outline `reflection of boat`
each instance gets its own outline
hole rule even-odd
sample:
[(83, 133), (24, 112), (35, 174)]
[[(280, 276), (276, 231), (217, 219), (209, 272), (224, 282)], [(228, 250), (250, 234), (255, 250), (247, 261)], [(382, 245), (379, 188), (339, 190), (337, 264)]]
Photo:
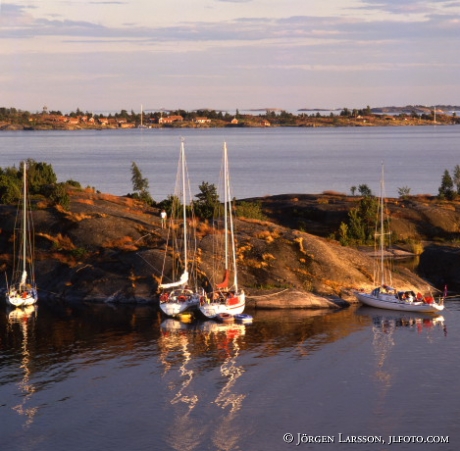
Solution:
[(245, 335), (246, 330), (245, 325), (241, 324), (229, 323), (221, 323), (213, 321), (204, 321), (198, 325), (199, 330), (206, 334), (214, 334), (223, 333), (227, 335), (232, 339), (241, 336)]
[(373, 339), (372, 343), (375, 359), (375, 380), (378, 384), (379, 400), (377, 410), (384, 409), (388, 401), (387, 397), (397, 373), (398, 366), (390, 357), (392, 351), (397, 345), (395, 341), (397, 337), (402, 337), (406, 338), (403, 331), (412, 329), (417, 332), (420, 336), (425, 333), (429, 333), (437, 329), (445, 335), (447, 332), (443, 317), (414, 312), (409, 312), (393, 311), (374, 308), (364, 306), (357, 309), (356, 315), (368, 317), (372, 320), (372, 327)]
[(27, 407), (27, 403), (29, 402), (36, 390), (35, 386), (30, 382), (31, 374), (30, 366), (31, 360), (29, 349), (29, 326), (35, 319), (39, 308), (35, 305), (29, 305), (22, 308), (15, 308), (8, 313), (8, 321), (11, 328), (13, 325), (18, 324), (21, 330), (22, 336), (22, 344), (21, 353), (22, 351), (21, 367), (20, 367), (23, 372), (23, 376), (19, 386), (22, 394), (20, 403), (12, 408), (12, 409), (20, 415), (27, 417), (25, 427), (29, 427), (33, 422), (34, 418), (38, 411), (38, 407)]
[(162, 322), (161, 326), (162, 332), (160, 340), (160, 346), (162, 350), (160, 359), (164, 365), (166, 374), (172, 366), (172, 362), (179, 357), (181, 362), (179, 369), (179, 389), (171, 400), (171, 404), (183, 403), (188, 406), (189, 410), (192, 410), (198, 402), (198, 396), (194, 394), (190, 395), (186, 393), (195, 375), (194, 370), (187, 368), (192, 359), (189, 349), (189, 338), (187, 333), (183, 331), (187, 329), (189, 325), (175, 319), (169, 318)]
[(215, 338), (219, 349), (225, 356), (225, 360), (220, 367), (221, 376), (225, 378), (226, 382), (215, 399), (214, 403), (223, 409), (230, 407), (230, 412), (233, 413), (237, 411), (242, 407), (242, 402), (247, 396), (243, 394), (236, 394), (234, 390), (236, 382), (245, 372), (243, 367), (236, 364), (240, 351), (240, 347), (238, 341), (239, 338), (245, 335), (245, 324), (225, 323), (221, 323), (213, 321), (206, 321), (201, 324), (200, 329), (206, 334)]
[[(193, 232), (188, 230), (187, 206), (187, 198), (186, 191), (189, 187), (186, 175), (186, 167), (184, 143), (182, 141), (181, 146), (175, 194), (172, 199), (170, 218), (170, 225), (168, 233), (168, 243), (171, 247), (173, 264), (172, 269), (172, 283), (160, 283), (160, 307), (163, 313), (169, 316), (175, 316), (188, 310), (196, 309), (200, 303), (200, 299), (204, 293), (201, 289), (200, 293), (197, 286), (195, 252), (196, 254), (196, 239)], [(165, 264), (167, 258), (168, 248), (165, 252)], [(175, 271), (181, 271), (180, 278)], [(164, 276), (164, 263), (163, 268), (162, 281)], [(177, 195), (180, 190), (180, 196)], [(190, 272), (192, 276), (190, 281)]]
[[(200, 306), (200, 310), (203, 315), (208, 318), (215, 318), (222, 314), (229, 315), (241, 314), (244, 310), (245, 306), (245, 294), (243, 290), (238, 287), (238, 281), (236, 259), (236, 249), (234, 233), (233, 217), (231, 197), (229, 173), (227, 148), (224, 142), (223, 159), (223, 191), (224, 195), (223, 210), (223, 241), (218, 233), (215, 234), (216, 240), (223, 244), (223, 248), (219, 257), (224, 256), (223, 265), (224, 280), (219, 283), (212, 282), (215, 287), (214, 291), (208, 294), (210, 298)], [(220, 277), (222, 273), (219, 267), (215, 269), (213, 276)], [(230, 272), (233, 271), (233, 281), (230, 281)], [(216, 225), (222, 221), (216, 221)]]
[(418, 332), (422, 332), (425, 330), (431, 330), (435, 327), (441, 327), (446, 334), (447, 330), (444, 317), (440, 315), (432, 316), (434, 315), (417, 312), (387, 311), (383, 313), (381, 309), (366, 307), (362, 307), (356, 311), (358, 315), (372, 316), (373, 326), (383, 331), (386, 331), (400, 327), (415, 328)]
[(12, 281), (10, 285), (7, 284), (7, 292), (6, 297), (7, 303), (13, 306), (20, 307), (35, 304), (38, 299), (37, 289), (35, 281), (34, 266), (32, 220), (28, 206), (27, 196), (28, 192), (27, 186), (26, 161), (23, 164), (23, 189), (22, 210), (18, 216), (21, 223), (20, 234), (20, 240), (15, 240), (14, 253), (15, 261), (14, 261)]
[[(161, 324), (161, 335), (158, 341), (160, 352), (160, 361), (164, 370), (162, 380), (167, 401), (174, 409), (175, 415), (165, 417), (166, 439), (171, 450), (195, 450), (203, 448), (203, 436), (210, 447), (221, 450), (237, 448), (241, 430), (239, 414), (247, 394), (238, 390), (238, 383), (245, 372), (243, 365), (237, 365), (245, 332), (245, 325), (220, 323), (213, 320), (197, 320), (192, 323), (184, 323), (175, 318), (165, 318)], [(201, 413), (197, 416), (196, 405)]]
[(392, 310), (429, 313), (438, 313), (444, 309), (444, 305), (436, 302), (432, 296), (424, 296), (420, 293), (415, 294), (412, 290), (397, 290), (390, 285), (387, 279), (389, 271), (385, 271), (384, 262), (384, 239), (385, 235), (384, 218), (384, 168), (382, 164), (381, 191), (379, 208), (380, 216), (379, 244), (380, 265), (379, 270), (381, 282), (379, 287), (375, 288), (369, 293), (360, 290), (355, 292), (357, 299), (364, 304), (372, 307)]

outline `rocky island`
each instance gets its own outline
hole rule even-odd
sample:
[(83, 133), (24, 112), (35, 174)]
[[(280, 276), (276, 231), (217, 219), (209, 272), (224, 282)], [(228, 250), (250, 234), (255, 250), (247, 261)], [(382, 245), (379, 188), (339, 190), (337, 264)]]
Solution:
[[(130, 197), (122, 197), (69, 187), (69, 207), (52, 206), (44, 199), (36, 201), (34, 205), (36, 275), (41, 299), (57, 299), (82, 302), (158, 302), (156, 294), (162, 266), (167, 230), (161, 228), (160, 210)], [(305, 194), (284, 195), (244, 200), (259, 203), (265, 216), (264, 221), (239, 217), (236, 221), (240, 285), (247, 291), (248, 304), (258, 308), (337, 308), (355, 301), (352, 290), (373, 287), (372, 270), (374, 260), (364, 248), (340, 245), (337, 232), (358, 198), (336, 193), (324, 193), (319, 195)], [(418, 273), (399, 265), (393, 274), (393, 284), (433, 292), (447, 283), (452, 290), (460, 290), (460, 252), (459, 244), (460, 202), (444, 201), (428, 196), (414, 196), (404, 200), (388, 199), (393, 233), (398, 237), (398, 245), (394, 247), (395, 255), (415, 256), (411, 242), (421, 243), (416, 269)], [(2, 272), (10, 271), (12, 260), (12, 238), (15, 221), (16, 207), (3, 205), (0, 209), (1, 224), (0, 243), (0, 268)], [(201, 253), (199, 265), (202, 274), (209, 270), (210, 226), (205, 220), (198, 224), (199, 249)]]
[(456, 115), (460, 107), (451, 105), (437, 105), (432, 107), (417, 105), (408, 105), (403, 107), (385, 107), (357, 109), (345, 109), (332, 111), (301, 109), (295, 114), (279, 109), (266, 109), (248, 110), (241, 114), (237, 109), (233, 115), (228, 112), (205, 109), (190, 111), (180, 110), (170, 111), (130, 112), (123, 110), (117, 113), (97, 114), (78, 110), (65, 114), (59, 111), (52, 111), (45, 107), (42, 112), (33, 113), (12, 108), (0, 107), (0, 131), (29, 130), (104, 130), (146, 128), (207, 128), (230, 127), (361, 127), (446, 125), (459, 124), (460, 118)]

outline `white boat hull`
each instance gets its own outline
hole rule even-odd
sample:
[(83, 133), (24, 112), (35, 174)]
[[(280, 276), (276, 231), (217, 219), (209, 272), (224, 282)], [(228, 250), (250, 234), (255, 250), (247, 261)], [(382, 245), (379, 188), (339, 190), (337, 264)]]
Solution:
[(187, 311), (196, 310), (200, 304), (200, 298), (198, 295), (190, 296), (190, 299), (184, 301), (176, 300), (170, 300), (163, 302), (160, 301), (160, 308), (165, 315), (170, 317), (174, 317), (182, 313)]
[(7, 303), (12, 306), (16, 307), (20, 307), (29, 306), (35, 304), (38, 299), (38, 295), (34, 289), (26, 294), (21, 294), (16, 292), (14, 293), (7, 293), (6, 298)]
[(384, 309), (401, 311), (425, 313), (439, 313), (444, 309), (444, 305), (433, 303), (429, 304), (424, 302), (418, 301), (409, 302), (398, 299), (393, 295), (389, 295), (381, 293), (376, 296), (374, 294), (357, 291), (355, 294), (358, 300), (367, 306)]
[[(224, 313), (225, 314), (235, 315), (243, 313), (245, 306), (245, 296), (244, 291), (233, 298), (229, 300), (223, 302), (219, 301), (211, 302), (200, 305), (199, 309), (202, 315), (209, 319), (214, 319), (219, 315)], [(237, 302), (231, 303), (232, 299), (237, 299)]]

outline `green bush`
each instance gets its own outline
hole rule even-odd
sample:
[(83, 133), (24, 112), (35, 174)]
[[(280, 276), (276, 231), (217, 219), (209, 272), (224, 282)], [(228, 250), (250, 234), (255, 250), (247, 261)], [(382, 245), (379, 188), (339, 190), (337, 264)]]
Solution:
[(236, 213), (237, 217), (241, 217), (243, 218), (261, 220), (263, 221), (267, 219), (262, 210), (262, 205), (260, 201), (254, 202), (249, 202), (243, 201), (238, 203), (236, 207)]

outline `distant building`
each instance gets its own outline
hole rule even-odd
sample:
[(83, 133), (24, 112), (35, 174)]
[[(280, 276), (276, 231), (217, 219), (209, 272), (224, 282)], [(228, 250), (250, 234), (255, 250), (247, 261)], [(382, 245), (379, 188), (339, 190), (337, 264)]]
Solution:
[(174, 116), (160, 117), (158, 121), (159, 124), (170, 124), (175, 122), (179, 122), (183, 121), (183, 117), (179, 115)]
[(212, 121), (206, 117), (196, 117), (194, 120), (195, 123), (202, 124), (210, 123)]

